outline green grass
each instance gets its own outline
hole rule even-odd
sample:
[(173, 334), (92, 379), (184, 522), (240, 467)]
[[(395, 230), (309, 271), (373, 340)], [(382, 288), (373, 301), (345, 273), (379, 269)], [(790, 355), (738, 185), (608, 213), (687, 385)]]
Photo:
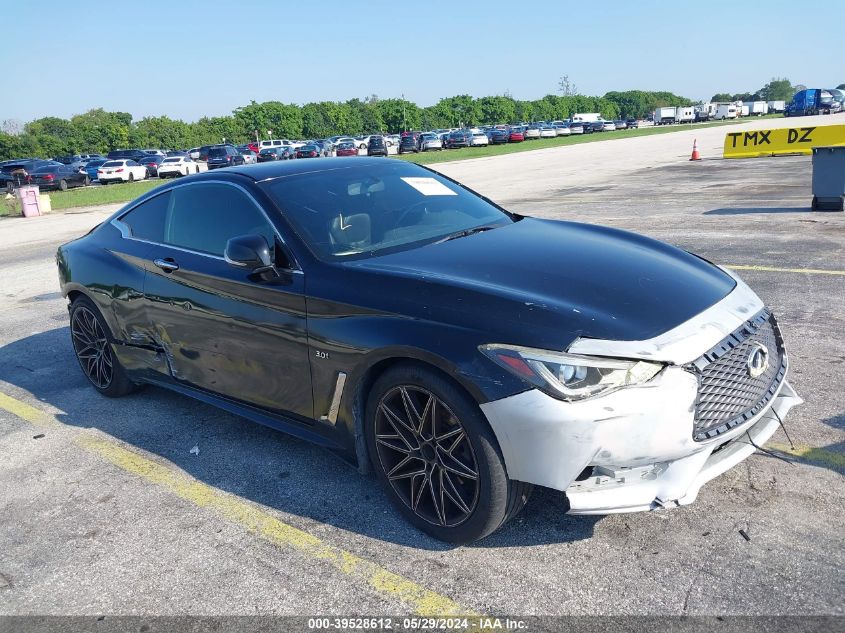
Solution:
[[(593, 142), (669, 133), (701, 128), (733, 125), (755, 119), (745, 118), (737, 121), (724, 121), (678, 126), (662, 126), (602, 133), (526, 141), (521, 143), (512, 143), (417, 154), (407, 154), (397, 158), (421, 164), (427, 164), (476, 158)], [(58, 191), (49, 192), (52, 209), (56, 211), (72, 208), (127, 202), (163, 183), (159, 180), (149, 180), (132, 183), (126, 183), (70, 189), (64, 192)], [(8, 205), (0, 205), (0, 216), (11, 214)], [(759, 118), (782, 118), (782, 115), (776, 114)]]
[[(684, 125), (646, 127), (628, 130), (532, 140), (516, 143), (482, 146), (439, 151), (432, 151), (416, 154), (405, 154), (395, 157), (421, 164), (429, 164), (485, 157), (593, 142), (670, 133), (704, 128), (734, 125), (756, 119), (747, 117), (739, 120), (723, 121)], [(782, 118), (781, 114), (763, 116), (758, 118)]]
[(52, 210), (60, 210), (70, 208), (127, 202), (165, 182), (161, 180), (147, 180), (131, 183), (118, 183), (105, 186), (92, 186), (69, 189), (65, 192), (57, 191), (44, 192), (50, 195)]

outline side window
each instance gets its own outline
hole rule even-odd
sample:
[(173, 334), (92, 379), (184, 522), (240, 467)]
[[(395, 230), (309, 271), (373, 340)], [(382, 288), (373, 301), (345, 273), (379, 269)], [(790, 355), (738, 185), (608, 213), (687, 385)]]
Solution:
[(164, 230), (171, 192), (168, 191), (152, 198), (136, 207), (127, 214), (123, 215), (119, 220), (129, 227), (132, 237), (149, 241), (160, 243), (164, 241)]
[(171, 245), (222, 257), (228, 239), (241, 235), (256, 234), (264, 236), (273, 254), (275, 246), (275, 233), (265, 217), (250, 198), (236, 187), (217, 183), (209, 183), (180, 187), (171, 191), (170, 207), (165, 228), (164, 242)]

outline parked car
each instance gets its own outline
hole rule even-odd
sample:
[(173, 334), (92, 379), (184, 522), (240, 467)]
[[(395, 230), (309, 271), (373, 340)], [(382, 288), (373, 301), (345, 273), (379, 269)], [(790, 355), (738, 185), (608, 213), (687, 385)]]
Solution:
[(97, 179), (102, 185), (106, 185), (112, 182), (132, 182), (138, 180), (145, 180), (148, 176), (148, 172), (146, 167), (130, 159), (120, 159), (118, 160), (108, 160), (99, 167), (97, 173)]
[(208, 153), (211, 147), (214, 147), (210, 145), (206, 145), (198, 148), (194, 148), (189, 151), (189, 155), (193, 160), (197, 161), (206, 162), (208, 158)]
[(489, 140), (491, 144), (503, 144), (508, 143), (509, 139), (509, 132), (505, 129), (495, 128), (489, 132)]
[(382, 156), (386, 157), (389, 155), (388, 146), (385, 138), (379, 135), (369, 136), (367, 148), (367, 156)]
[(605, 131), (605, 122), (601, 120), (597, 121), (587, 122), (585, 124), (585, 132), (588, 127), (591, 132), (601, 132)]
[(157, 177), (158, 175), (158, 167), (166, 157), (158, 154), (149, 154), (138, 162), (145, 166), (150, 176)]
[(296, 150), (296, 159), (307, 158), (316, 158), (320, 157), (321, 148), (315, 144), (307, 144), (302, 146)]
[(618, 119), (613, 121), (616, 130), (622, 130), (627, 129), (628, 126), (626, 120), (622, 119)]
[(95, 181), (98, 177), (97, 172), (99, 167), (103, 165), (108, 159), (97, 159), (91, 160), (86, 163), (84, 168), (89, 178), (89, 181)]
[(557, 135), (557, 131), (555, 127), (549, 124), (540, 126), (540, 138), (555, 138)]
[(580, 135), (585, 133), (585, 124), (580, 121), (574, 121), (569, 123), (570, 135)]
[(208, 151), (207, 160), (208, 170), (231, 166), (242, 165), (246, 162), (244, 158), (234, 146), (225, 144), (211, 146)]
[(121, 150), (113, 150), (107, 153), (107, 159), (112, 160), (129, 159), (137, 162), (148, 156), (143, 150), (137, 149), (123, 149)]
[(335, 151), (335, 155), (339, 157), (358, 156), (359, 150), (354, 141), (348, 141), (337, 144)]
[(409, 134), (401, 137), (400, 143), (398, 149), (399, 154), (410, 152), (416, 153), (420, 151), (419, 138), (411, 134)]
[(81, 165), (76, 163), (68, 165), (57, 162), (53, 162), (39, 167), (30, 172), (27, 184), (37, 185), (42, 189), (46, 190), (55, 189), (64, 191), (71, 187), (85, 186), (90, 183), (90, 179), (87, 173)]
[(424, 152), (430, 150), (442, 150), (443, 146), (442, 142), (437, 134), (433, 133), (425, 133), (420, 136), (420, 150)]
[(447, 138), (446, 147), (450, 149), (465, 147), (469, 147), (471, 143), (472, 137), (470, 133), (466, 130), (457, 130), (450, 133)]
[(603, 121), (602, 123), (602, 127), (601, 131), (615, 131), (616, 129), (615, 123), (612, 121)]
[(260, 150), (258, 154), (257, 161), (259, 163), (268, 162), (272, 161), (279, 160), (284, 149), (283, 147), (267, 147)]
[(189, 153), (188, 151), (178, 150), (171, 150), (166, 152), (166, 157), (187, 156), (189, 157)]
[(11, 192), (15, 187), (28, 184), (30, 174), (42, 166), (53, 164), (55, 161), (40, 159), (27, 158), (7, 161), (0, 168), (0, 187), (5, 188), (7, 192)]
[(539, 139), (541, 136), (541, 131), (539, 126), (531, 124), (527, 126), (524, 131), (523, 135), (525, 140), (534, 139)]
[(158, 176), (161, 178), (184, 176), (194, 173), (199, 173), (199, 166), (188, 156), (176, 156), (172, 157), (166, 157), (158, 167)]
[(52, 162), (57, 162), (78, 169), (84, 166), (85, 162), (80, 155), (59, 155), (54, 158)]
[(405, 161), (376, 161), (363, 158), (241, 166), (150, 190), (81, 237), (59, 247), (56, 258), (61, 291), (69, 301), (70, 341), (86, 381), (101, 395), (118, 398), (149, 382), (320, 444), (375, 473), (390, 500), (411, 523), (437, 539), (464, 544), (491, 534), (526, 505), (534, 485), (564, 492), (569, 513), (592, 514), (671, 508), (693, 502), (701, 486), (752, 454), (776, 432), (791, 408), (801, 402), (787, 380), (788, 363), (780, 328), (771, 311), (735, 273), (668, 244), (613, 228), (513, 215), (438, 173)]
[(471, 146), (485, 146), (489, 145), (489, 140), (485, 132), (480, 130), (476, 130), (471, 133)]
[(158, 155), (164, 157), (166, 156), (166, 152), (160, 149), (143, 149), (145, 150), (141, 150), (146, 154), (153, 155)]
[(627, 128), (630, 129), (637, 129), (639, 126), (639, 121), (636, 119), (632, 118), (628, 118), (626, 122)]
[(557, 136), (568, 136), (572, 133), (569, 128), (569, 124), (564, 122), (559, 122), (561, 123), (556, 123), (552, 126), (555, 128)]
[(508, 142), (522, 142), (525, 140), (523, 128), (519, 127), (512, 127), (508, 133)]
[(253, 164), (257, 163), (257, 154), (248, 148), (244, 149), (238, 149), (239, 153), (243, 156), (244, 160), (244, 164)]

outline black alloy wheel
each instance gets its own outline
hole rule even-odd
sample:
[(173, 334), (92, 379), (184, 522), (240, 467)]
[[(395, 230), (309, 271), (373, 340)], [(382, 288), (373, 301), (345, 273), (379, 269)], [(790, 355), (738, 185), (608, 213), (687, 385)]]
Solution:
[(114, 379), (114, 359), (110, 344), (102, 327), (93, 312), (86, 306), (80, 306), (74, 312), (71, 319), (71, 331), (72, 339), (77, 358), (83, 371), (94, 386), (99, 389), (108, 389)]
[(376, 440), (379, 461), (394, 491), (407, 506), (420, 517), (434, 525), (452, 527), (465, 521), (475, 508), (478, 498), (478, 468), (474, 452), (461, 423), (445, 403), (428, 391), (416, 386), (396, 386), (381, 398), (376, 415)]
[(394, 505), (413, 525), (437, 539), (458, 544), (472, 542), (490, 534), (520, 511), (527, 501), (532, 489), (530, 484), (509, 480), (496, 437), (474, 399), (446, 375), (425, 366), (409, 362), (392, 367), (375, 381), (367, 401), (365, 431), (370, 461)]
[(113, 337), (95, 304), (88, 297), (80, 296), (73, 301), (70, 310), (70, 328), (73, 348), (82, 371), (96, 390), (107, 397), (118, 397), (136, 390), (138, 386), (129, 379), (114, 352), (112, 346)]

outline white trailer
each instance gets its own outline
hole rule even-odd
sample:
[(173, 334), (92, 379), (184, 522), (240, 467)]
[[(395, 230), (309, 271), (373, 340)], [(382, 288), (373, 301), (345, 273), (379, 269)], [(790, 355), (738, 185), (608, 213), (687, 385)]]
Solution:
[(718, 104), (717, 108), (713, 116), (715, 120), (733, 119), (737, 118), (738, 114), (736, 105), (732, 104)]
[(653, 114), (653, 120), (655, 125), (661, 125), (675, 123), (676, 107), (658, 107)]
[(750, 110), (749, 106), (747, 105), (743, 105), (738, 108), (738, 112), (740, 113), (740, 116), (744, 117), (749, 116)]
[(751, 102), (743, 102), (743, 108), (748, 108), (748, 116), (762, 116), (768, 114), (769, 108), (767, 102), (763, 101), (755, 101)]
[(785, 111), (786, 102), (782, 100), (770, 100), (767, 104), (770, 112), (774, 112), (779, 113)]
[(694, 121), (696, 117), (695, 114), (695, 109), (692, 105), (688, 107), (677, 107), (675, 115), (675, 123), (689, 123)]
[(571, 120), (573, 122), (594, 122), (603, 120), (601, 113), (576, 113), (572, 115)]

